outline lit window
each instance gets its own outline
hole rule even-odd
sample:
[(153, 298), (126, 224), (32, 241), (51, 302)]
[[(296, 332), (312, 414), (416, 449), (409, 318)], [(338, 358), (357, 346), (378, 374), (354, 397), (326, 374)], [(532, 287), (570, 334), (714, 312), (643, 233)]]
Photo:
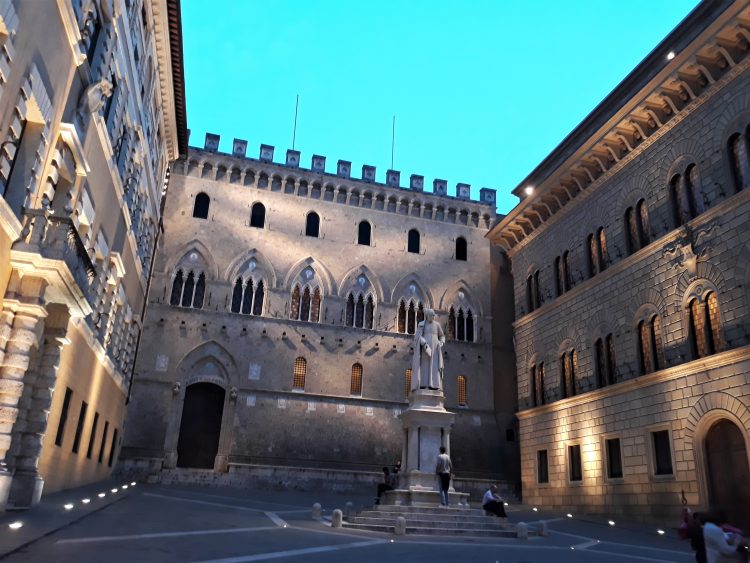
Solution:
[(294, 367), (293, 382), (293, 389), (301, 390), (305, 390), (306, 361), (304, 357), (299, 357), (295, 359)]
[(466, 377), (460, 374), (457, 379), (458, 387), (458, 402), (459, 406), (467, 406), (467, 386)]
[(352, 365), (351, 378), (351, 382), (350, 395), (361, 396), (362, 392), (362, 386), (363, 368), (360, 363), (356, 363)]

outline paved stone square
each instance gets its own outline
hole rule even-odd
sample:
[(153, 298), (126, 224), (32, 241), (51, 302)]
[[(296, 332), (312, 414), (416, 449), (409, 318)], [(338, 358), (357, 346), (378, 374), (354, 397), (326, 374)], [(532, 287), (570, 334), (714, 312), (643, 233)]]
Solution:
[[(5, 515), (0, 520), (0, 560), (10, 563), (47, 561), (84, 563), (181, 562), (241, 563), (254, 561), (359, 562), (373, 561), (444, 562), (460, 561), (529, 563), (534, 562), (686, 562), (695, 561), (688, 544), (677, 539), (675, 529), (664, 527), (665, 535), (658, 535), (656, 526), (619, 522), (612, 528), (605, 519), (534, 511), (527, 507), (509, 507), (510, 522), (547, 520), (551, 534), (527, 540), (509, 539), (442, 538), (433, 536), (397, 536), (331, 528), (327, 516), (350, 500), (356, 509), (370, 505), (372, 498), (366, 494), (325, 494), (188, 487), (140, 485), (111, 494), (112, 484), (47, 496), (38, 510)], [(325, 514), (321, 521), (311, 518), (312, 503), (321, 502)], [(6, 525), (13, 520), (24, 521), (23, 529), (12, 531)], [(74, 508), (67, 510), (63, 506), (67, 500), (74, 502)], [(108, 493), (102, 500), (96, 496), (99, 489)], [(91, 498), (91, 502), (83, 506), (79, 498)], [(28, 535), (13, 542), (15, 533)]]

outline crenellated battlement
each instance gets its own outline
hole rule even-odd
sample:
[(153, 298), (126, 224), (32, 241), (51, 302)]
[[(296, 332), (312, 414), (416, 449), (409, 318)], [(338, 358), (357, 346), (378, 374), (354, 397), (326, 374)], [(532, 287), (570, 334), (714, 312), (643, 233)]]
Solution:
[[(311, 159), (310, 172), (323, 175), (329, 175), (344, 179), (357, 181), (417, 192), (424, 192), (424, 176), (416, 174), (410, 175), (408, 188), (401, 186), (401, 172), (397, 170), (387, 170), (384, 184), (376, 181), (376, 166), (364, 164), (362, 167), (361, 178), (352, 178), (352, 165), (350, 161), (338, 160), (335, 174), (326, 172), (326, 157), (314, 154)], [(232, 157), (263, 162), (294, 169), (307, 170), (301, 167), (301, 152), (290, 148), (286, 152), (286, 158), (284, 163), (274, 162), (275, 147), (261, 143), (257, 159), (247, 156), (248, 141), (236, 138), (232, 142)], [(493, 207), (493, 213), (496, 203), (496, 190), (484, 187), (480, 189), (480, 200), (472, 200), (470, 196), (471, 184), (461, 183), (456, 184), (455, 195), (448, 195), (448, 181), (443, 179), (434, 179), (432, 195), (487, 205)], [(219, 154), (220, 135), (206, 132), (203, 150)]]

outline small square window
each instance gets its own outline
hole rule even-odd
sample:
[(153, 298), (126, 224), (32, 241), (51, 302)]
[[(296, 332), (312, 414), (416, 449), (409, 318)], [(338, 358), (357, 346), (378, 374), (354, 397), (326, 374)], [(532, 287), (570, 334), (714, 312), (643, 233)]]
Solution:
[(538, 450), (537, 453), (537, 482), (541, 484), (549, 482), (548, 469), (548, 454), (547, 450)]
[(582, 473), (581, 454), (580, 445), (572, 445), (568, 447), (569, 476), (570, 482), (578, 482), (582, 481)]
[(671, 452), (669, 430), (656, 431), (651, 433), (652, 437), (654, 457), (654, 467), (655, 475), (673, 475), (673, 470)]
[(605, 444), (607, 468), (607, 476), (611, 479), (622, 478), (623, 474), (620, 441), (619, 437), (605, 440)]

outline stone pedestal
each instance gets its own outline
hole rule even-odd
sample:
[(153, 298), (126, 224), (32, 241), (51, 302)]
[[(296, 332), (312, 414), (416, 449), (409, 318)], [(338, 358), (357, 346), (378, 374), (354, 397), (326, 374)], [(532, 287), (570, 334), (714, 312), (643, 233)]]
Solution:
[[(425, 506), (439, 505), (439, 480), (435, 473), (436, 462), (440, 447), (444, 446), (450, 456), (450, 432), (455, 416), (444, 408), (444, 396), (441, 390), (417, 389), (411, 393), (409, 408), (400, 415), (404, 429), (404, 441), (402, 453), (402, 465), (398, 489), (386, 492), (382, 501), (386, 504)], [(456, 505), (465, 505), (468, 501), (468, 493), (456, 493), (451, 486), (450, 492), (450, 503)]]
[(10, 502), (7, 509), (28, 509), (34, 506), (40, 502), (44, 485), (44, 481), (35, 470), (29, 471), (23, 471), (17, 470), (14, 475), (10, 492)]

